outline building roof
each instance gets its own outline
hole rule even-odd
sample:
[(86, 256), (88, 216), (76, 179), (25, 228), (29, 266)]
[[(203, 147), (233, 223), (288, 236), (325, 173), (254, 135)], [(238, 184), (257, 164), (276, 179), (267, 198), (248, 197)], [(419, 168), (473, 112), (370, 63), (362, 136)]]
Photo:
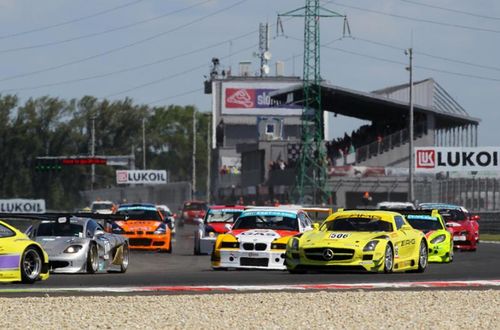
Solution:
[[(409, 114), (408, 97), (408, 84), (390, 87), (370, 93), (353, 90), (321, 82), (321, 88), (322, 106), (324, 110), (364, 120), (377, 121), (387, 119), (404, 118)], [(436, 128), (447, 128), (470, 124), (477, 125), (480, 120), (471, 116), (439, 85), (432, 79), (427, 79), (414, 84), (414, 91), (415, 99), (414, 110), (416, 114), (435, 114)], [(302, 83), (297, 85), (271, 93), (271, 97), (281, 102), (304, 105)]]

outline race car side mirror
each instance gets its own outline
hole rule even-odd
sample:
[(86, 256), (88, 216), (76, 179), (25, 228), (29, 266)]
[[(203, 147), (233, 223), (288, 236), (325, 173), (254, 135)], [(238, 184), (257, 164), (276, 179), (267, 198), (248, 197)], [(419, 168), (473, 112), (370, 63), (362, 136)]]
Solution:
[(472, 215), (470, 219), (475, 221), (479, 221), (480, 220), (480, 216), (478, 215)]
[(313, 223), (313, 230), (319, 230), (319, 226), (320, 227), (319, 223)]
[(224, 228), (230, 231), (232, 229), (232, 225), (230, 224), (225, 224)]

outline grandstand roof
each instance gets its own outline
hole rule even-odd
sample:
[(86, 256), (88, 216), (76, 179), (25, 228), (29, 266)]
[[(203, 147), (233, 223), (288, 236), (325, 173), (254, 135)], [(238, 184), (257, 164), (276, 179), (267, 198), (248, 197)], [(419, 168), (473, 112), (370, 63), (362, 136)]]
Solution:
[[(408, 92), (409, 84), (405, 84), (386, 88), (369, 93), (352, 90), (322, 82), (321, 87), (323, 110), (343, 115), (371, 121), (390, 120), (396, 118), (405, 118), (409, 112), (408, 99)], [(481, 119), (471, 117), (443, 88), (432, 79), (427, 79), (414, 83), (414, 110), (416, 114), (434, 114), (436, 121), (436, 128), (443, 128), (461, 126), (469, 124), (477, 125)], [(302, 105), (304, 100), (303, 95), (302, 84), (298, 84), (289, 88), (271, 93), (271, 97), (282, 102), (293, 103)]]

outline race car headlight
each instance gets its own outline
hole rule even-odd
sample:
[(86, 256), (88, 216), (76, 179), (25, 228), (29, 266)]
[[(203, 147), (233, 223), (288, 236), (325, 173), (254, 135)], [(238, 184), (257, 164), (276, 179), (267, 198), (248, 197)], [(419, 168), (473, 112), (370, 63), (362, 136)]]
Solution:
[(299, 250), (299, 240), (297, 238), (293, 238), (295, 239), (292, 239), (291, 248), (293, 250)]
[(155, 235), (162, 235), (166, 233), (166, 229), (165, 224), (161, 224), (154, 232)]
[(286, 248), (286, 244), (282, 243), (272, 243), (271, 245), (271, 249), (276, 249), (285, 250)]
[(436, 244), (440, 243), (444, 241), (446, 237), (445, 235), (439, 235), (437, 236), (430, 241), (431, 242), (429, 243)]
[(205, 234), (208, 236), (212, 235), (210, 234), (216, 231), (215, 230), (212, 226), (208, 225), (206, 225), (204, 231), (205, 229)]
[(64, 250), (64, 253), (76, 253), (82, 249), (82, 246), (80, 245), (72, 245), (68, 247)]
[(239, 248), (239, 243), (237, 242), (222, 242), (221, 244), (221, 248)]
[(366, 252), (370, 251), (374, 251), (379, 241), (377, 240), (371, 240), (364, 246), (363, 251)]

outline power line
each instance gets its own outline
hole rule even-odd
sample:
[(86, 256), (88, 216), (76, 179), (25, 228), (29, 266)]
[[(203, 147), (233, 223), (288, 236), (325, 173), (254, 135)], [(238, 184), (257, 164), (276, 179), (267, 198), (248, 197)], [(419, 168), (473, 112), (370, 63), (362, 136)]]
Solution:
[(229, 42), (244, 38), (256, 32), (255, 30), (241, 35), (231, 39), (226, 40), (213, 44), (202, 47), (180, 54), (164, 58), (154, 61), (138, 65), (123, 69), (95, 75), (84, 77), (60, 81), (56, 82), (24, 87), (7, 89), (0, 91), (3, 93), (40, 89), (41, 88), (52, 87), (60, 85), (65, 85), (85, 81), (103, 78), (115, 75), (134, 71), (170, 61), (200, 52), (213, 48), (217, 47)]
[[(422, 55), (424, 56), (441, 60), (460, 64), (467, 65), (484, 69), (500, 71), (499, 67), (484, 65), (471, 62), (462, 60), (450, 58), (419, 51), (414, 51), (414, 54)], [(353, 40), (357, 40), (368, 43), (388, 48), (393, 49), (400, 51), (406, 50), (403, 48), (380, 42), (362, 38), (357, 37), (353, 37)]]
[(500, 17), (489, 16), (485, 15), (477, 14), (465, 11), (437, 6), (409, 0), (400, 0), (400, 1), (409, 3), (420, 6), (437, 9), (450, 12), (462, 14), (471, 16), (479, 18), (494, 20), (500, 20)]
[(0, 36), (0, 39), (5, 39), (29, 34), (37, 32), (45, 31), (50, 29), (67, 25), (71, 24), (92, 18), (99, 16), (121, 9), (132, 6), (144, 1), (145, 0), (138, 0), (130, 2), (124, 4), (95, 13), (90, 15), (84, 16), (67, 21), (62, 22), (36, 28), (6, 35)]
[(223, 12), (231, 9), (247, 1), (248, 0), (241, 0), (231, 5), (213, 12), (209, 14), (198, 18), (178, 26), (166, 31), (153, 35), (147, 38), (138, 40), (134, 42), (96, 54), (76, 60), (71, 61), (61, 64), (30, 72), (10, 76), (0, 79), (0, 82), (7, 81), (19, 78), (38, 74), (46, 72), (81, 63), (117, 52), (155, 39), (189, 26), (197, 23), (206, 19), (217, 15)]
[(13, 48), (7, 49), (0, 49), (0, 54), (5, 53), (9, 53), (33, 49), (41, 48), (58, 45), (89, 38), (95, 37), (130, 28), (148, 23), (157, 20), (174, 15), (187, 10), (197, 7), (213, 0), (206, 0), (196, 4), (170, 12), (157, 16), (137, 22), (124, 25), (106, 30), (79, 36), (56, 41), (43, 43), (27, 46)]
[(149, 103), (146, 104), (148, 105), (153, 105), (157, 103), (163, 102), (167, 100), (173, 99), (179, 97), (188, 95), (203, 91), (203, 88), (198, 88), (193, 90), (192, 90), (185, 92), (184, 92), (170, 96), (159, 99), (156, 100)]
[[(452, 75), (464, 77), (477, 79), (489, 81), (500, 82), (500, 79), (470, 74), (456, 72), (440, 69), (430, 67), (414, 65), (414, 67), (420, 69), (435, 72), (444, 73)], [(344, 49), (325, 46), (325, 48), (349, 54), (376, 60), (399, 65), (406, 66), (408, 63), (391, 60), (384, 58), (368, 55), (357, 52), (346, 50)]]
[[(483, 80), (489, 81), (500, 82), (500, 79), (471, 74), (462, 73), (456, 72), (440, 69), (430, 67), (414, 65), (414, 67), (424, 70), (443, 73), (449, 74), (457, 76), (465, 77)], [(328, 49), (349, 54), (372, 59), (384, 62), (405, 66), (408, 64), (406, 63), (375, 56), (365, 54), (340, 48), (338, 48), (327, 46), (328, 42), (327, 44), (322, 44), (321, 46)], [(289, 37), (289, 38), (296, 41), (303, 42), (303, 40), (299, 38)], [(399, 48), (391, 46), (391, 48)]]
[[(134, 86), (130, 88), (106, 95), (104, 98), (109, 98), (118, 95), (123, 94), (139, 89), (153, 85), (162, 82), (196, 71), (203, 68), (206, 68), (206, 63), (198, 66), (192, 67), (181, 72), (176, 73), (171, 75), (147, 82), (139, 85)], [(255, 49), (258, 45), (256, 44), (242, 49), (232, 54), (233, 55), (251, 49)], [(228, 55), (221, 57), (223, 59), (230, 56)]]
[(417, 18), (401, 15), (396, 14), (392, 14), (380, 11), (349, 5), (339, 3), (335, 1), (329, 1), (326, 3), (331, 3), (339, 6), (358, 10), (373, 13), (380, 15), (392, 17), (414, 21), (428, 23), (443, 26), (458, 28), (475, 31), (487, 32), (496, 33), (500, 33), (500, 30), (491, 29), (478, 27), (468, 26), (464, 25), (447, 23), (426, 19)]

